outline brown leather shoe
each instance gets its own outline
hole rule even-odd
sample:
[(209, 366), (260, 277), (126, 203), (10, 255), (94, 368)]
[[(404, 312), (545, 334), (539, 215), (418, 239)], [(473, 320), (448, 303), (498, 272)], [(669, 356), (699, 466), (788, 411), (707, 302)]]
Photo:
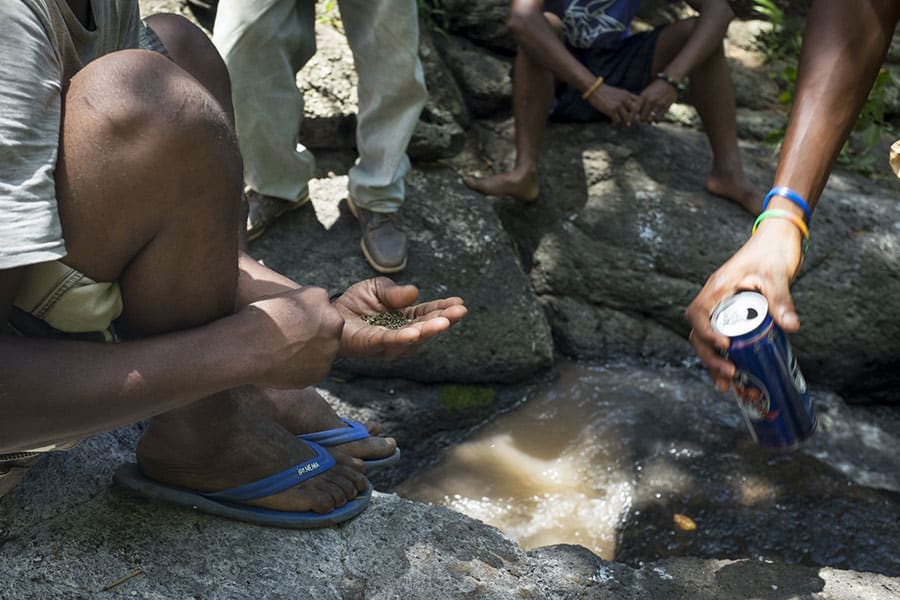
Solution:
[(383, 273), (393, 273), (401, 271), (407, 266), (407, 237), (400, 224), (398, 213), (379, 213), (357, 206), (351, 197), (347, 197), (348, 207), (360, 223), (361, 231), (360, 245), (365, 257), (374, 270)]
[(247, 242), (254, 240), (263, 234), (267, 226), (273, 223), (281, 216), (306, 204), (309, 200), (308, 190), (294, 202), (262, 194), (248, 187), (245, 191), (249, 207), (247, 222)]

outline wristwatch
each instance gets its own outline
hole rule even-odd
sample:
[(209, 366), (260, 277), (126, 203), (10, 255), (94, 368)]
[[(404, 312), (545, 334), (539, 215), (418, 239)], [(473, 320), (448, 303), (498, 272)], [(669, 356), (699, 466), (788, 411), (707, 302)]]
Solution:
[(670, 85), (674, 88), (679, 92), (683, 92), (686, 88), (686, 84), (682, 81), (676, 80), (671, 77), (664, 71), (661, 71), (656, 74), (656, 78), (664, 81)]

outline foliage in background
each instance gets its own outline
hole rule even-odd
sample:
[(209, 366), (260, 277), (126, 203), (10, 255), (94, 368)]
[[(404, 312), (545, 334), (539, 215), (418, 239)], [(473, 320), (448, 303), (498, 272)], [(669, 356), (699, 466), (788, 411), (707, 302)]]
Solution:
[[(797, 66), (803, 37), (799, 31), (791, 33), (786, 30), (784, 12), (771, 0), (754, 0), (754, 12), (766, 20), (772, 25), (771, 29), (759, 37), (767, 62), (783, 62), (784, 66), (781, 71), (772, 75), (782, 90), (777, 100), (786, 105), (793, 103), (797, 77)], [(854, 127), (862, 148), (856, 148), (848, 141), (841, 150), (838, 160), (841, 164), (864, 174), (871, 174), (877, 158), (871, 151), (879, 141), (881, 133), (886, 127), (884, 116), (886, 92), (891, 81), (890, 73), (883, 68), (879, 73)], [(785, 134), (784, 128), (769, 133), (766, 141), (776, 147), (780, 148)]]
[(317, 22), (329, 25), (334, 29), (344, 34), (343, 26), (337, 5), (336, 0), (325, 0), (322, 6), (321, 12), (317, 18)]
[(431, 31), (447, 36), (447, 19), (446, 12), (443, 5), (443, 0), (417, 0), (418, 11), (420, 16), (429, 27)]

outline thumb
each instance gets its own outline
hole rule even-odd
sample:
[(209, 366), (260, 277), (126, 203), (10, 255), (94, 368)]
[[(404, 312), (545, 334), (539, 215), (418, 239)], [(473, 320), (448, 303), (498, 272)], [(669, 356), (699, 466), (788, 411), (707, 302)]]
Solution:
[(418, 299), (418, 288), (413, 285), (398, 285), (389, 279), (380, 277), (377, 280), (377, 295), (380, 301), (386, 306), (391, 309), (400, 309), (411, 305)]

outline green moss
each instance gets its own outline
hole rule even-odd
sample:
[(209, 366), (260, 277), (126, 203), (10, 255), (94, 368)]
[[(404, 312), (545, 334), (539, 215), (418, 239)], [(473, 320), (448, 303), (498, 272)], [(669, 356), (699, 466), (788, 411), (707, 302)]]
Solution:
[(442, 387), (440, 393), (439, 397), (442, 407), (451, 411), (461, 411), (486, 408), (492, 405), (495, 401), (496, 393), (494, 389), (489, 387), (470, 385), (449, 384)]

